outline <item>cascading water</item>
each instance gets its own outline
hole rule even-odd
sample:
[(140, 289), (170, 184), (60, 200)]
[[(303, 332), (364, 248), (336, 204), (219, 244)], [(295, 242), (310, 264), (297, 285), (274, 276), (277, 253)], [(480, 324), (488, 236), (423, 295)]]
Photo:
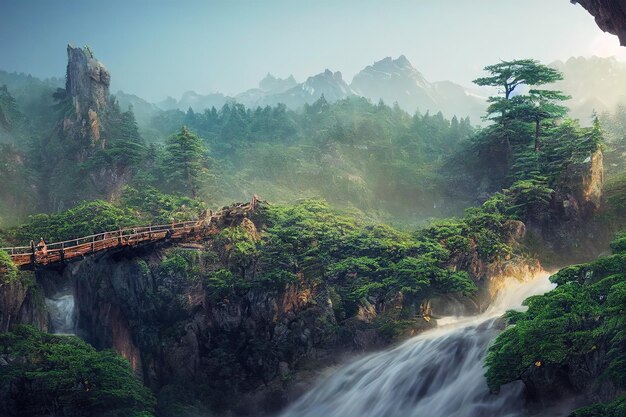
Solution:
[(54, 334), (74, 334), (75, 316), (75, 305), (74, 296), (71, 294), (65, 294), (63, 295), (59, 295), (52, 298), (46, 298), (46, 302), (47, 308), (50, 318), (51, 329)]
[(553, 288), (546, 273), (526, 282), (511, 279), (499, 294), (486, 312), (478, 316), (462, 318), (445, 318), (438, 321), (439, 327), (415, 337), (400, 345), (387, 351), (366, 356), (338, 370), (321, 381), (307, 394), (283, 413), (282, 417), (516, 417), (522, 415), (523, 387), (521, 383), (509, 384), (497, 395), (490, 394), (484, 376), (484, 360), (488, 346), (498, 333), (496, 321), (506, 310), (520, 308), (523, 300), (529, 296), (546, 292)]

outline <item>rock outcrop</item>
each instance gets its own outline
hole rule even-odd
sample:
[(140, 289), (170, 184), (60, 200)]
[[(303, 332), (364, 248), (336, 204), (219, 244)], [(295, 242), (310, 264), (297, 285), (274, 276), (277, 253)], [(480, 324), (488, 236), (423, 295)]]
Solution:
[(36, 290), (35, 278), (31, 272), (21, 272), (18, 278), (7, 282), (2, 282), (2, 272), (0, 272), (0, 332), (5, 332), (9, 330), (12, 324), (26, 323), (34, 325), (44, 331), (48, 331), (48, 316), (42, 294)]
[(607, 249), (608, 242), (601, 242), (601, 237), (611, 235), (599, 229), (603, 226), (597, 223), (595, 216), (602, 210), (603, 204), (604, 171), (603, 162), (603, 152), (599, 149), (581, 161), (575, 161), (570, 163), (556, 185), (547, 209), (531, 212), (525, 221), (529, 231), (543, 242), (544, 256), (549, 252), (554, 254), (543, 258), (545, 262), (551, 256), (555, 257), (554, 264), (546, 263), (547, 267), (560, 266), (569, 263), (576, 263), (582, 260), (591, 260), (601, 252)]
[(626, 0), (571, 0), (572, 3), (579, 4), (585, 8), (588, 12), (594, 16), (597, 24), (603, 31), (611, 33), (618, 36), (622, 46), (626, 46)]
[(65, 98), (72, 101), (73, 115), (63, 120), (63, 133), (80, 142), (90, 141), (92, 145), (105, 146), (101, 139), (102, 133), (102, 121), (108, 111), (110, 101), (109, 96), (110, 74), (103, 64), (94, 58), (92, 51), (88, 47), (80, 48), (67, 45), (68, 60), (66, 78)]
[[(126, 152), (120, 152), (114, 157), (103, 152), (117, 146), (124, 146), (131, 142), (141, 146), (142, 140), (134, 124), (134, 116), (123, 113), (115, 99), (109, 92), (110, 74), (103, 64), (95, 58), (89, 47), (79, 48), (67, 45), (68, 60), (65, 89), (58, 89), (54, 95), (57, 102), (54, 109), (58, 117), (57, 127), (50, 140), (50, 146), (57, 150), (51, 155), (42, 156), (49, 167), (49, 171), (42, 174), (44, 191), (47, 195), (47, 210), (56, 210), (75, 205), (81, 200), (102, 199), (111, 200), (118, 198), (124, 185), (128, 183), (134, 174), (133, 164), (128, 161)], [(61, 177), (63, 181), (49, 179)], [(72, 184), (67, 186), (61, 184)]]

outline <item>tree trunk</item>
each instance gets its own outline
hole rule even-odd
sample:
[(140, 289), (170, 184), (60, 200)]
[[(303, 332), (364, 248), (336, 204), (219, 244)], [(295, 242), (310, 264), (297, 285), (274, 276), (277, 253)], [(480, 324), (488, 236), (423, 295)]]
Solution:
[(195, 200), (196, 198), (196, 189), (191, 177), (191, 174), (188, 163), (185, 166), (185, 174), (187, 183), (191, 191), (191, 198)]
[(538, 120), (536, 120), (535, 133), (535, 152), (539, 151), (540, 145), (540, 140), (539, 142), (540, 134), (540, 121)]

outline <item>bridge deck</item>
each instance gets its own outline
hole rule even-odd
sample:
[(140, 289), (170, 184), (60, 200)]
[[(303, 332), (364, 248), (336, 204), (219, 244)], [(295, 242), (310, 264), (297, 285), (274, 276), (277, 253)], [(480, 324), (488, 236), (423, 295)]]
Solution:
[(105, 232), (68, 241), (47, 244), (45, 248), (31, 246), (7, 248), (0, 248), (9, 254), (16, 266), (20, 267), (28, 265), (46, 265), (76, 258), (113, 248), (136, 246), (145, 242), (153, 242), (166, 239), (179, 239), (193, 233), (199, 226), (197, 221), (174, 223), (169, 225), (147, 226), (137, 227)]
[(246, 217), (248, 213), (257, 209), (259, 204), (258, 196), (254, 195), (249, 203), (239, 203), (222, 209), (215, 213), (209, 212), (201, 221), (191, 221), (174, 223), (166, 225), (154, 225), (128, 228), (100, 233), (71, 240), (46, 244), (43, 248), (35, 245), (22, 247), (0, 248), (9, 254), (16, 266), (21, 267), (32, 265), (47, 265), (72, 259), (114, 248), (136, 246), (145, 242), (154, 242), (168, 238), (180, 240), (201, 231), (204, 235), (211, 235), (220, 232), (220, 223), (224, 226), (232, 225), (234, 220)]

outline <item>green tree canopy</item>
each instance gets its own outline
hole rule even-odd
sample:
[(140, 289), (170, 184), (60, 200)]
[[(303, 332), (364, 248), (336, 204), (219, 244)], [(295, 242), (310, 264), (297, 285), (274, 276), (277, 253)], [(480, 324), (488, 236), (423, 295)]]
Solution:
[(567, 114), (568, 108), (557, 103), (570, 99), (570, 97), (557, 90), (543, 90), (533, 89), (526, 95), (515, 96), (511, 101), (514, 102), (513, 110), (514, 116), (524, 121), (533, 123), (535, 126), (535, 151), (539, 151), (540, 145), (541, 125), (543, 121), (560, 119)]
[(57, 336), (41, 332), (31, 326), (21, 325), (15, 327), (12, 332), (0, 334), (0, 352), (16, 359), (0, 367), (0, 390), (10, 396), (10, 401), (0, 407), (0, 414), (5, 415), (9, 411), (5, 407), (13, 405), (23, 415), (85, 415), (145, 417), (151, 416), (155, 405), (154, 397), (135, 375), (128, 361), (111, 350), (98, 351), (77, 337)]
[(162, 163), (162, 169), (166, 177), (175, 189), (180, 190), (185, 190), (193, 199), (197, 198), (198, 190), (204, 181), (210, 176), (209, 167), (210, 161), (207, 150), (202, 141), (198, 136), (190, 132), (186, 126), (183, 126), (180, 132), (170, 137), (166, 142)]
[(487, 66), (483, 69), (490, 73), (490, 76), (476, 79), (474, 83), (481, 86), (491, 86), (501, 88), (504, 95), (505, 99), (510, 99), (512, 94), (518, 86), (523, 85), (536, 86), (555, 82), (563, 78), (561, 73), (557, 70), (541, 64), (537, 60), (529, 59), (521, 59), (523, 60), (503, 61), (497, 64)]

